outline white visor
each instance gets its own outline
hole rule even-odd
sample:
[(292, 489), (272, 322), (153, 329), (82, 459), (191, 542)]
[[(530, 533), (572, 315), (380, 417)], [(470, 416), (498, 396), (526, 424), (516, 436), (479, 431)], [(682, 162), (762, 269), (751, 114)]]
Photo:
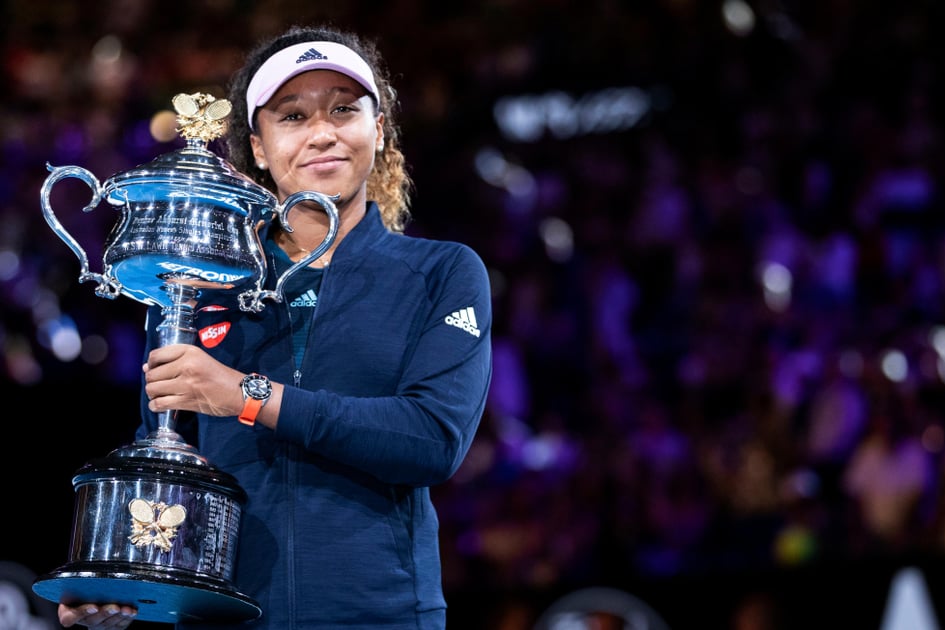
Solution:
[(281, 50), (270, 57), (257, 71), (250, 82), (246, 92), (248, 123), (253, 129), (253, 117), (257, 108), (265, 104), (285, 82), (301, 73), (312, 70), (332, 70), (343, 74), (353, 79), (365, 88), (379, 105), (380, 99), (371, 69), (362, 57), (346, 46), (333, 42), (309, 42), (294, 45)]

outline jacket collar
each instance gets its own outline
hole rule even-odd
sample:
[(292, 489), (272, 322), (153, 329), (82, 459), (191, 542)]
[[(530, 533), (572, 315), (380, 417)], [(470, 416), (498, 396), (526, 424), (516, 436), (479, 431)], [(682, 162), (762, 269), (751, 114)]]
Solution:
[[(366, 247), (388, 232), (382, 221), (377, 204), (373, 201), (368, 201), (365, 215), (359, 222), (345, 237), (336, 250), (333, 256), (333, 263), (340, 258), (345, 258), (348, 250), (360, 250)], [(259, 230), (260, 243), (265, 243), (269, 236), (276, 218), (272, 216)]]
[(351, 230), (339, 244), (332, 257), (332, 262), (338, 262), (347, 258), (347, 251), (358, 252), (369, 247), (384, 235), (389, 233), (383, 223), (378, 206), (375, 202), (369, 201), (364, 215), (357, 225)]

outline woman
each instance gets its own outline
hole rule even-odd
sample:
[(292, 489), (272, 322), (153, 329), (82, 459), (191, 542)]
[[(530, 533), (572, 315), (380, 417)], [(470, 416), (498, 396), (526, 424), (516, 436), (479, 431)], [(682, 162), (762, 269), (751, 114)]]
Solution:
[[(487, 273), (479, 257), (465, 245), (404, 236), (410, 187), (394, 118), (396, 96), (376, 48), (354, 35), (330, 29), (295, 28), (257, 47), (234, 77), (229, 96), (233, 106), (227, 138), (230, 162), (283, 199), (303, 189), (337, 196), (338, 234), (326, 253), (286, 281), (284, 299), (252, 314), (239, 310), (235, 296), (218, 297), (197, 310), (196, 329), (217, 331), (192, 345), (159, 346), (156, 308), (149, 310), (147, 359), (144, 367), (140, 440), (156, 429), (159, 412), (180, 409), (181, 423), (194, 411), (197, 449), (216, 467), (233, 475), (248, 495), (242, 516), (234, 586), (261, 604), (262, 616), (244, 628), (444, 628), (446, 619), (438, 550), (438, 526), (428, 487), (446, 481), (460, 466), (479, 424), (491, 375), (491, 307)], [(290, 233), (276, 224), (261, 226), (270, 288), (291, 264), (304, 258), (326, 238), (329, 220), (322, 207), (293, 207)], [(135, 609), (113, 603), (59, 608), (62, 625), (123, 628), (132, 621)]]

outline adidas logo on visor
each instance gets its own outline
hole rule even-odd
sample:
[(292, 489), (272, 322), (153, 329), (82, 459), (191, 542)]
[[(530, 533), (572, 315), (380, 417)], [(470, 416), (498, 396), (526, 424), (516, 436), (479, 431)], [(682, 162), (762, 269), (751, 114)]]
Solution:
[(328, 58), (313, 48), (307, 49), (307, 51), (297, 58), (296, 64), (305, 62), (306, 61), (327, 60)]

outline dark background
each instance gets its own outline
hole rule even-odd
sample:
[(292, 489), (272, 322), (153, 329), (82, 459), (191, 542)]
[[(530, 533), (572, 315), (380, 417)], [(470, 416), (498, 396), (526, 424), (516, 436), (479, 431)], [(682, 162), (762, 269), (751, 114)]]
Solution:
[[(44, 221), (39, 202), (47, 164), (85, 166), (102, 180), (179, 147), (179, 140), (154, 138), (150, 120), (179, 92), (205, 91), (218, 96), (249, 45), (294, 23), (327, 20), (377, 38), (401, 95), (404, 148), (416, 185), (411, 233), (468, 242), (490, 268), (494, 288), (496, 371), (489, 407), (468, 460), (454, 480), (436, 489), (451, 628), (530, 629), (557, 599), (583, 588), (607, 586), (637, 596), (673, 628), (878, 628), (894, 577), (902, 568), (919, 567), (935, 607), (942, 602), (943, 350), (935, 335), (943, 323), (942, 60), (936, 45), (943, 12), (937, 3), (618, 1), (356, 2), (344, 3), (213, 1), (172, 4), (145, 0), (34, 2), (0, 2), (3, 85), (0, 122), (0, 392), (7, 407), (0, 471), (6, 515), (0, 526), (0, 559), (38, 575), (66, 561), (73, 505), (72, 475), (82, 464), (130, 441), (135, 426), (144, 306), (129, 299), (105, 300), (78, 281), (79, 261)], [(92, 271), (100, 271), (102, 244), (116, 218), (106, 206), (83, 215), (88, 189), (62, 182), (56, 213), (90, 255)], [(844, 482), (860, 452), (876, 443), (886, 444), (862, 493)], [(886, 488), (888, 527), (863, 515), (871, 491)], [(737, 27), (746, 8), (754, 24)]]

